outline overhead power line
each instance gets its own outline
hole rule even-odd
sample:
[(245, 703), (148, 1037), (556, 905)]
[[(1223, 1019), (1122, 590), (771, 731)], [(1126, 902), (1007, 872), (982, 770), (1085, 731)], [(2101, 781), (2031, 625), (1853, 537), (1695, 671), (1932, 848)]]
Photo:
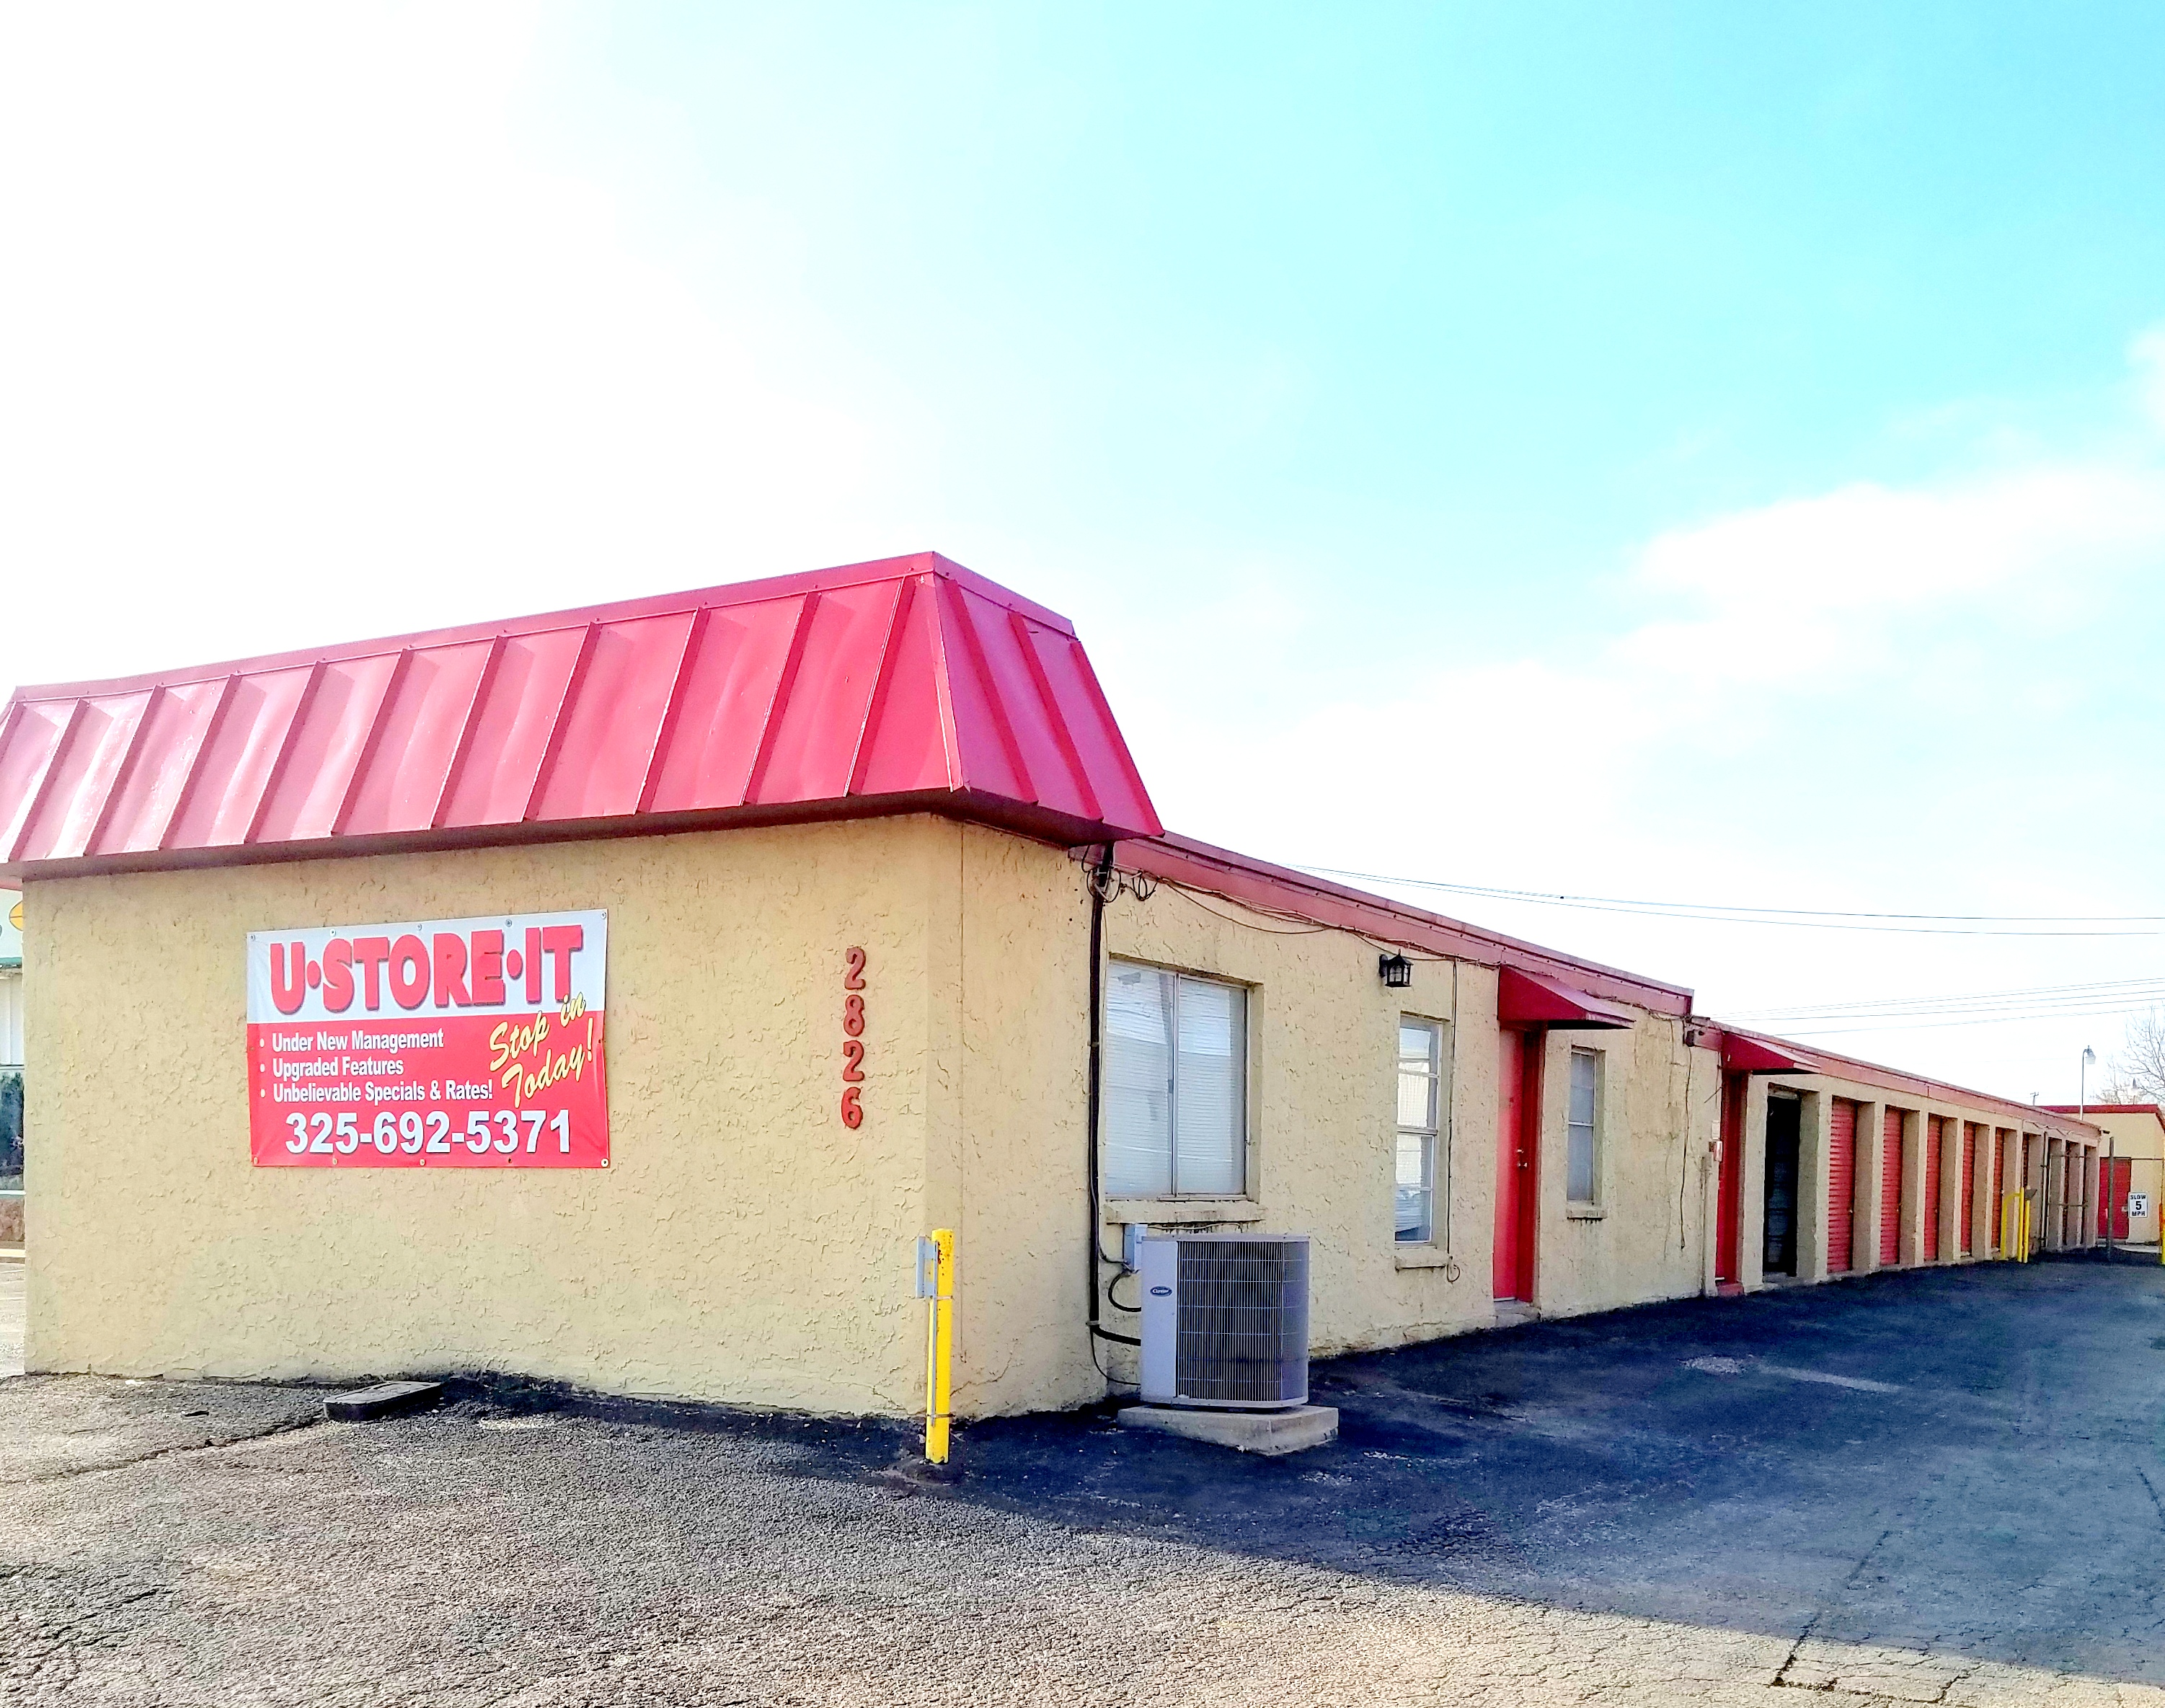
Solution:
[[(1859, 1024), (1833, 1027), (1783, 1028), (1781, 1036), (1799, 1040), (1900, 1031), (1923, 1030), (2049, 1020), (2071, 1011), (2057, 1010), (2043, 1012), (1977, 1015), (1931, 1020), (1898, 1020), (1883, 1024)], [(2141, 1012), (2145, 1004), (2130, 1007), (2078, 1011), (2094, 1018), (2109, 1017), (2115, 1014)]]
[[(2015, 937), (2107, 937), (2165, 936), (2165, 915), (1941, 915), (1852, 910), (1788, 909), (1602, 897), (1529, 891), (1315, 866), (1298, 866), (1295, 869), (1325, 877), (1415, 888), (1487, 899), (1709, 923), (1854, 931)], [(2113, 929), (2064, 929), (2078, 926)]]
[(2048, 998), (2099, 993), (2133, 992), (2152, 988), (2165, 989), (2165, 977), (2077, 983), (1983, 992), (1961, 992), (1907, 997), (1871, 999), (1740, 1012), (1736, 1016), (1740, 1019), (1757, 1015), (1768, 1018), (1794, 1015), (1819, 1015), (1851, 1010), (1917, 1005), (1999, 999)]

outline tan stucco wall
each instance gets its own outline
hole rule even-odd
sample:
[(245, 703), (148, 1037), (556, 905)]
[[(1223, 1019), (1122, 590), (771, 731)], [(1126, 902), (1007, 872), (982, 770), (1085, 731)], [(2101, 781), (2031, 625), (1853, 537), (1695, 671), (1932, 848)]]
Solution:
[(935, 934), (952, 948), (956, 999), (935, 1014), (935, 1062), (957, 1065), (935, 1076), (934, 1133), (956, 1136), (935, 1168), (937, 1218), (958, 1230), (956, 1411), (969, 1416), (1077, 1405), (1102, 1396), (1104, 1384), (1091, 1362), (1086, 1326), (1085, 1259), (1088, 904), (1079, 867), (1061, 851), (977, 827), (952, 827), (952, 931)]
[[(1710, 1290), (1720, 1073), (1717, 1054), (1683, 1045), (1680, 1020), (1650, 1015), (1630, 1031), (1552, 1032), (1546, 1049), (1540, 1190), (1542, 1201), (1534, 1302), (1544, 1315), (1571, 1315)], [(1605, 1058), (1598, 1157), (1599, 1201), (1592, 1211), (1565, 1201), (1565, 1172), (1569, 1057), (1573, 1049), (1599, 1051)]]
[[(1431, 1250), (1401, 1253), (1393, 1236), (1397, 1029), (1401, 1014), (1448, 1023), (1455, 1018), (1451, 965), (1417, 962), (1411, 988), (1391, 991), (1380, 982), (1376, 947), (1346, 932), (1292, 929), (1215, 898), (1199, 900), (1167, 885), (1146, 901), (1123, 895), (1107, 910), (1107, 952), (1249, 986), (1249, 1188), (1244, 1200), (1108, 1199), (1105, 1210), (1107, 1248), (1118, 1250), (1118, 1224), (1134, 1220), (1163, 1227), (1212, 1224), (1310, 1236), (1311, 1344), (1318, 1357), (1349, 1347), (1389, 1345), (1488, 1323), (1489, 1210), (1494, 1168), (1496, 1052), (1492, 1041), (1450, 1027), (1445, 1068), (1451, 1125), (1449, 1239)], [(1459, 972), (1460, 1011), (1493, 1013), (1494, 973), (1469, 966)]]
[[(29, 887), (29, 1228), (28, 1361), (30, 1369), (317, 1379), (419, 1370), (500, 1368), (598, 1388), (825, 1410), (908, 1412), (920, 1404), (923, 1309), (909, 1294), (911, 1241), (957, 1204), (954, 1087), (929, 1072), (935, 1026), (956, 1024), (961, 836), (952, 824), (924, 819), (34, 883)], [(255, 1169), (250, 1165), (245, 1104), (244, 936), (254, 929), (571, 908), (608, 909), (611, 1168), (594, 1172)], [(843, 948), (868, 950), (865, 1124), (851, 1133), (836, 1116)]]
[[(1105, 1250), (1117, 1252), (1121, 1222), (1307, 1233), (1311, 1244), (1311, 1343), (1316, 1354), (1393, 1345), (1493, 1324), (1492, 1276), (1499, 1054), (1493, 968), (1417, 960), (1411, 988), (1392, 991), (1377, 977), (1376, 946), (1353, 934), (1270, 918), (1216, 896), (1193, 897), (1167, 885), (1145, 900), (1125, 893), (1107, 908), (1107, 953), (1241, 983), (1249, 990), (1249, 1189), (1237, 1199), (1107, 1200), (1101, 1230)], [(1630, 1032), (1554, 1033), (1546, 1044), (1536, 1308), (1557, 1315), (1700, 1291), (1711, 1285), (1712, 1146), (1718, 1124), (1719, 1068), (1711, 1052), (1684, 1049), (1678, 1020), (1648, 1017)], [(1019, 1115), (1035, 1110), (1050, 1153), (998, 1203), (972, 1190), (971, 1214), (998, 1226), (1037, 1226), (1045, 1234), (1037, 1268), (1079, 1313), (1083, 1257), (1076, 1215), (1084, 1137), (1083, 1085), (1065, 1046), (1044, 1050), (1028, 1094), (1003, 1092)], [(1446, 1023), (1448, 1237), (1430, 1247), (1401, 1246), (1393, 1236), (1397, 1028), (1402, 1014)], [(1087, 988), (1087, 896), (1080, 868), (1049, 849), (1018, 857), (1030, 873), (1013, 930), (977, 930), (1011, 947), (970, 980), (972, 992), (1009, 977), (1004, 965), (1042, 966), (1054, 994)], [(1607, 1057), (1599, 1215), (1567, 1215), (1563, 1199), (1566, 1089), (1573, 1041)], [(1039, 1390), (1061, 1399), (1098, 1389), (1088, 1363), (1070, 1363), (1067, 1377)], [(977, 1331), (1003, 1344), (1019, 1339), (988, 1312), (1017, 1306), (977, 1305)], [(978, 1022), (982, 1031), (1017, 1004), (985, 1002)], [(1108, 1347), (1104, 1360), (1117, 1373), (1132, 1371), (1132, 1355)], [(1009, 1289), (1014, 1299), (1052, 1297), (1036, 1285)], [(1107, 1326), (1131, 1332), (1134, 1319), (1109, 1313)], [(972, 1085), (990, 1078), (972, 1054)], [(982, 1056), (1020, 1061), (987, 1041)], [(1068, 1316), (1049, 1324), (1062, 1347)], [(1049, 1189), (1072, 1178), (1075, 1199)], [(1066, 1073), (1073, 1095), (1051, 1095)]]

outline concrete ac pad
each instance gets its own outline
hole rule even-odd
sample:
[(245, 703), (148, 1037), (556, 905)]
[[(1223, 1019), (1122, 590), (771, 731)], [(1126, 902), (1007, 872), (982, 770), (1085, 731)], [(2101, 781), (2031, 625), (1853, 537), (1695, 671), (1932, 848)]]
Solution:
[(1324, 1445), (1337, 1437), (1339, 1411), (1334, 1407), (1307, 1405), (1281, 1411), (1214, 1411), (1138, 1405), (1119, 1410), (1116, 1419), (1122, 1428), (1150, 1431), (1184, 1437), (1261, 1455), (1278, 1456)]

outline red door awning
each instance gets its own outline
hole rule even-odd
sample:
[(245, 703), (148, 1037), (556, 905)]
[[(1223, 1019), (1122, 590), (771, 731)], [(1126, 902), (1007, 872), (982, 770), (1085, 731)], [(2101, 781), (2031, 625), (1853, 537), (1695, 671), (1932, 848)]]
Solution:
[(1723, 1067), (1728, 1071), (1750, 1073), (1808, 1073), (1815, 1071), (1809, 1064), (1758, 1039), (1731, 1031), (1724, 1034), (1721, 1053)]
[(1503, 1025), (1532, 1028), (1593, 1029), (1630, 1029), (1639, 1017), (1626, 1007), (1595, 998), (1553, 980), (1506, 967), (1499, 970), (1498, 1020)]

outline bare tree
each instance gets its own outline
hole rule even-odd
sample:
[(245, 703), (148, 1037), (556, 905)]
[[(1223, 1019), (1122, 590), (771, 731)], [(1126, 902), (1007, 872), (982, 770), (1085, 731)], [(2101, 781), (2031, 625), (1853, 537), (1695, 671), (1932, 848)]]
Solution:
[(2165, 1102), (2165, 1010), (2152, 1009), (2126, 1020), (2121, 1048), (2110, 1057), (2111, 1084), (2098, 1092), (2098, 1102)]

